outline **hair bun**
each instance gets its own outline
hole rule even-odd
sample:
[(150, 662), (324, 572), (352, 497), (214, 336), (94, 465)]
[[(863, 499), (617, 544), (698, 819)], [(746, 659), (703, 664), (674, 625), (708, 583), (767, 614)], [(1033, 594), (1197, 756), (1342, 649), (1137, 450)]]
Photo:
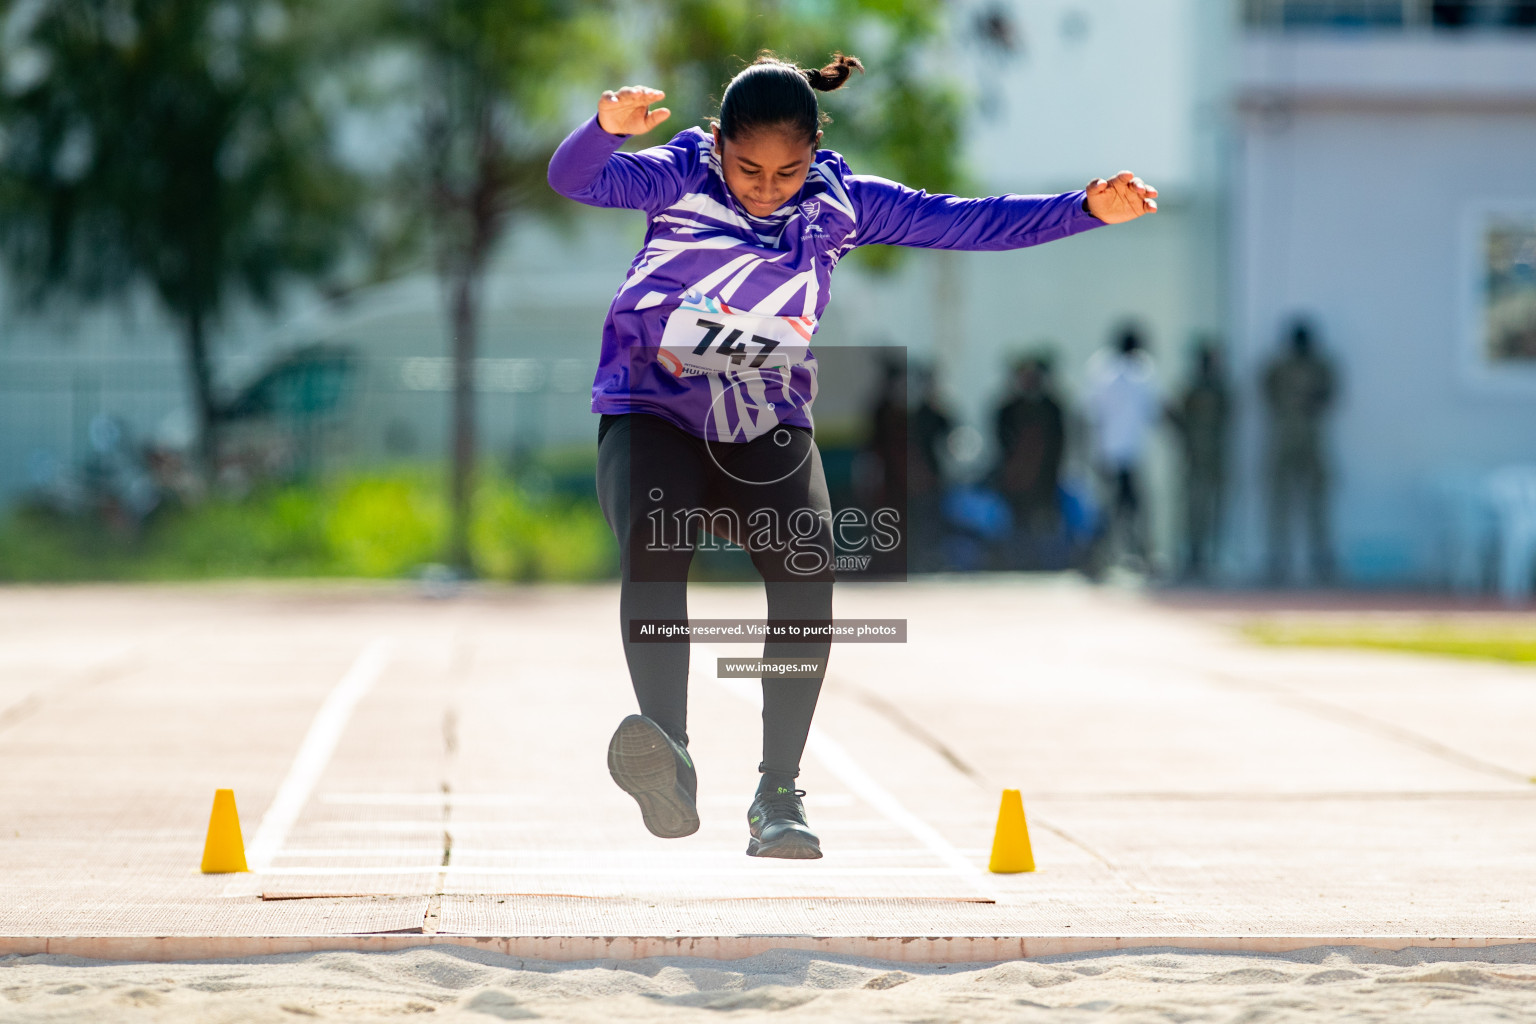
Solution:
[(802, 73), (814, 90), (822, 92), (838, 90), (849, 79), (853, 70), (864, 71), (863, 63), (856, 57), (838, 52), (834, 54), (831, 62), (819, 69), (802, 69)]

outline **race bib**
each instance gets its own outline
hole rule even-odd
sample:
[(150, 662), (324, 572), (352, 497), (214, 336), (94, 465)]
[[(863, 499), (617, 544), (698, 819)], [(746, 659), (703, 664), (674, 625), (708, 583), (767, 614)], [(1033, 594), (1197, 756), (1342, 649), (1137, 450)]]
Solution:
[(815, 317), (767, 316), (737, 312), (723, 302), (707, 297), (689, 296), (669, 317), (656, 357), (668, 373), (678, 378), (711, 374), (741, 375), (760, 370), (789, 367), (805, 360), (816, 325)]

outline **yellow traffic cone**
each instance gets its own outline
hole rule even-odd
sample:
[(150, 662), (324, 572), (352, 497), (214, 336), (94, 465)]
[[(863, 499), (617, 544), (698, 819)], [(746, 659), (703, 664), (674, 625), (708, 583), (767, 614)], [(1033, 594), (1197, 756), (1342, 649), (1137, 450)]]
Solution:
[(233, 791), (229, 789), (218, 789), (215, 794), (201, 866), (202, 873), (227, 873), (248, 871), (244, 848)]
[(1020, 791), (1013, 789), (1004, 789), (1002, 797), (988, 870), (995, 873), (1009, 873), (1032, 872), (1035, 868)]

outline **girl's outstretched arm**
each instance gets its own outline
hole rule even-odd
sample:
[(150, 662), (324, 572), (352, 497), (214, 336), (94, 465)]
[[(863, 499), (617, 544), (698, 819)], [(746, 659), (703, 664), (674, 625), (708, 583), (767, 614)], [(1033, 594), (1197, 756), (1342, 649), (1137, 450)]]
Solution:
[(670, 116), (666, 107), (648, 111), (649, 105), (665, 96), (658, 90), (635, 86), (603, 93), (597, 114), (566, 138), (550, 160), (548, 184), (559, 194), (592, 206), (639, 209), (654, 213), (672, 204), (682, 193), (684, 182), (697, 163), (697, 149), (672, 143), (632, 153), (620, 153), (617, 148), (632, 135), (648, 131)]
[[(1154, 191), (1126, 172), (1107, 182), (1099, 178), (1086, 189), (1057, 195), (1008, 195), (971, 199), (940, 194), (932, 195), (877, 176), (851, 175), (848, 189), (858, 211), (857, 244), (887, 244), (958, 250), (1003, 250), (1033, 246), (1156, 210)], [(1145, 206), (1140, 212), (1132, 212), (1132, 197)]]

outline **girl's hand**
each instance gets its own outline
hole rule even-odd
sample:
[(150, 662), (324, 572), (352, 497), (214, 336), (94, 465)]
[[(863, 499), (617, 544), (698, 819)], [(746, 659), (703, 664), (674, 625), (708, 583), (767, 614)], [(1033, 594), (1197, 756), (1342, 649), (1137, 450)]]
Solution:
[(1107, 224), (1114, 224), (1132, 220), (1146, 213), (1155, 213), (1157, 190), (1147, 185), (1130, 171), (1122, 171), (1111, 180), (1095, 179), (1087, 185), (1085, 204), (1087, 212)]
[(668, 108), (658, 108), (652, 112), (647, 109), (651, 104), (665, 98), (662, 91), (642, 86), (628, 86), (615, 91), (605, 91), (599, 101), (598, 122), (603, 131), (616, 135), (637, 135), (648, 131), (661, 123), (671, 115)]

